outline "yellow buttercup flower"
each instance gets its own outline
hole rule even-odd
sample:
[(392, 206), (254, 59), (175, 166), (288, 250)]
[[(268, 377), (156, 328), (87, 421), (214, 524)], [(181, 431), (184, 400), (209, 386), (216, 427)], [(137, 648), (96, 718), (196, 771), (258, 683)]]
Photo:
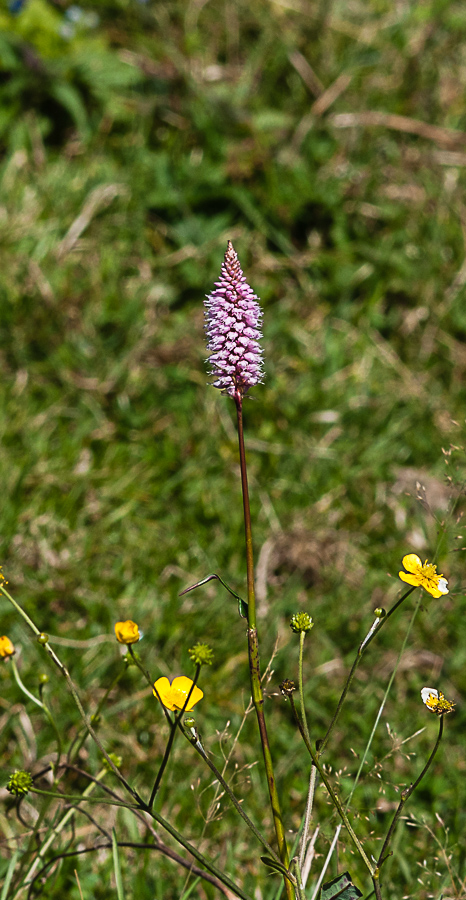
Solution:
[(10, 639), (6, 636), (0, 636), (0, 658), (6, 658), (12, 656), (15, 652), (15, 648), (13, 644)]
[(443, 693), (432, 688), (424, 687), (421, 691), (421, 697), (423, 702), (427, 707), (431, 711), (439, 716), (446, 714), (454, 710), (455, 706), (454, 702), (446, 700)]
[[(179, 676), (173, 679), (171, 683), (168, 678), (164, 676), (159, 678), (154, 685), (154, 695), (159, 697), (163, 704), (166, 708), (173, 711), (185, 709), (185, 711), (190, 711), (198, 701), (202, 699), (204, 693), (195, 685), (193, 687), (193, 681), (186, 676)], [(191, 691), (188, 703), (185, 705), (186, 698)]]
[(118, 642), (127, 645), (135, 643), (140, 640), (140, 635), (138, 625), (130, 619), (124, 622), (117, 622), (115, 625), (115, 634)]
[(430, 564), (426, 560), (424, 564), (421, 563), (421, 559), (415, 554), (409, 554), (403, 557), (402, 563), (408, 573), (400, 571), (399, 574), (400, 579), (409, 584), (415, 586), (421, 586), (434, 597), (438, 598), (448, 593), (448, 580), (442, 575), (438, 575), (436, 569), (436, 565)]

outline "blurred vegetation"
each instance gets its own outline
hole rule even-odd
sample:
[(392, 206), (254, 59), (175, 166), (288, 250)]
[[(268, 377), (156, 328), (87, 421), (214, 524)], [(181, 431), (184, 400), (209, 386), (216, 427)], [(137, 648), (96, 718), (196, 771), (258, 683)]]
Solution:
[[(435, 722), (419, 704), (420, 687), (437, 684), (458, 706), (430, 775), (409, 803), (385, 877), (386, 897), (465, 897), (464, 713), (466, 625), (462, 618), (465, 368), (466, 7), (453, 1), (412, 3), (281, 0), (206, 2), (199, 0), (104, 0), (80, 7), (60, 0), (27, 0), (0, 12), (0, 336), (3, 499), (0, 514), (1, 558), (11, 591), (56, 643), (91, 712), (121, 666), (111, 629), (118, 619), (134, 618), (146, 635), (138, 650), (154, 677), (190, 672), (187, 649), (200, 639), (213, 645), (217, 660), (201, 685), (206, 695), (195, 716), (218, 765), (231, 748), (249, 697), (244, 621), (216, 583), (179, 599), (179, 590), (216, 570), (241, 593), (245, 579), (239, 475), (232, 403), (206, 385), (202, 299), (218, 277), (227, 239), (232, 239), (246, 275), (263, 303), (267, 379), (245, 406), (264, 668), (274, 651), (267, 709), (286, 821), (294, 834), (304, 809), (309, 763), (277, 686), (282, 677), (296, 678), (297, 642), (286, 624), (290, 614), (304, 608), (315, 620), (307, 656), (308, 707), (314, 739), (324, 732), (357, 645), (372, 623), (372, 609), (398, 597), (400, 558), (409, 551), (436, 561), (450, 581), (450, 594), (439, 602), (424, 595), (351, 807), (374, 855), (403, 787), (418, 774), (436, 738)], [(210, 775), (180, 742), (162, 793), (161, 811), (256, 896), (271, 900), (277, 891), (224, 800), (216, 821), (204, 823), (213, 793)], [(415, 608), (415, 594), (366, 655), (327, 760), (347, 795)], [(167, 735), (160, 711), (131, 668), (103, 712), (99, 733), (108, 748), (123, 755), (125, 776), (149, 787)], [(49, 760), (51, 732), (36, 710), (26, 706), (5, 665), (0, 669), (3, 785), (14, 767), (39, 771)], [(163, 855), (128, 850), (121, 863), (127, 898), (181, 897), (187, 875)], [(84, 897), (114, 898), (111, 851), (64, 861), (42, 891), (47, 898), (79, 898), (76, 867)], [(248, 716), (227, 771), (251, 815), (271, 833), (252, 715)], [(34, 691), (44, 658), (5, 600), (1, 628), (21, 649), (19, 665), (24, 682)], [(323, 821), (309, 885), (313, 886), (337, 824), (319, 787), (315, 821)], [(65, 688), (51, 669), (50, 702), (68, 734), (81, 727)], [(369, 890), (365, 874), (343, 835), (328, 877), (348, 868), (363, 890)], [(0, 816), (3, 835), (0, 874), (5, 873), (20, 825), (8, 803)], [(127, 815), (109, 811), (121, 836), (137, 841), (138, 828)], [(96, 773), (101, 765), (95, 748), (84, 745), (81, 765)], [(76, 836), (92, 844), (96, 833), (84, 816), (76, 819)], [(210, 885), (196, 885), (198, 897), (218, 896)], [(22, 813), (32, 822), (34, 810), (25, 802)]]

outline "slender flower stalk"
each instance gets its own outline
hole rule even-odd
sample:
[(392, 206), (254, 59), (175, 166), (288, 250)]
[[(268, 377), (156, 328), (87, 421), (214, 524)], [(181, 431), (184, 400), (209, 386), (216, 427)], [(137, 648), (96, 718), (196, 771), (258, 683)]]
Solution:
[(225, 780), (222, 774), (209, 757), (203, 745), (194, 723), (192, 725), (189, 719), (186, 717), (183, 723), (178, 719), (177, 724), (185, 737), (192, 745), (208, 766), (232, 803), (239, 814), (261, 843), (273, 859), (280, 863), (279, 858), (273, 849), (260, 832), (246, 813), (242, 806), (236, 798), (231, 788)]
[[(316, 781), (317, 770), (313, 762), (311, 768), (303, 829), (300, 841), (299, 850), (299, 867), (301, 872), (304, 862), (312, 813)], [(312, 626), (312, 620), (308, 616), (309, 622), (308, 627), (302, 627), (299, 633), (300, 644), (299, 653), (298, 673), (299, 681), (299, 691), (303, 729), (309, 742), (310, 738), (304, 698), (303, 660), (304, 642), (306, 633)]]
[[(172, 750), (177, 730), (177, 726), (184, 712), (191, 708), (203, 695), (202, 691), (197, 687), (197, 682), (201, 670), (201, 666), (197, 664), (194, 680), (192, 681), (184, 676), (178, 677), (178, 682), (183, 678), (186, 682), (190, 682), (190, 686), (183, 686), (183, 691), (179, 690), (172, 691), (172, 695), (167, 694), (167, 698), (164, 698), (164, 693), (157, 688), (158, 683), (162, 681), (168, 681), (168, 679), (160, 679), (155, 683), (153, 692), (163, 705), (174, 711), (175, 713), (163, 759), (156, 777), (148, 805), (149, 809), (152, 809), (155, 799), (157, 793)], [(178, 703), (183, 702), (181, 707), (173, 704), (173, 698)], [(193, 703), (189, 702), (193, 697)]]
[[(303, 658), (305, 636), (312, 628), (314, 624), (309, 614), (302, 612), (293, 615), (290, 622), (290, 627), (293, 632), (299, 635), (300, 640), (298, 669), (299, 677), (299, 692), (301, 712), (301, 719), (303, 730), (308, 742), (310, 743), (310, 736), (308, 727), (304, 697)], [(304, 863), (312, 814), (317, 770), (313, 762), (312, 763), (305, 811), (301, 836), (299, 843), (298, 858), (297, 865), (300, 873)], [(281, 685), (285, 696), (290, 696), (294, 687), (293, 682), (285, 682)]]
[(24, 887), (30, 885), (34, 878), (34, 875), (44, 858), (49, 848), (56, 840), (76, 811), (77, 806), (80, 802), (89, 798), (95, 790), (100, 780), (103, 779), (108, 772), (108, 768), (103, 767), (98, 773), (94, 782), (88, 785), (84, 791), (82, 796), (72, 807), (67, 810), (51, 831), (48, 837), (41, 846), (32, 864), (24, 877), (22, 883)]
[[(248, 606), (248, 638), (249, 662), (252, 697), (257, 717), (268, 784), (270, 800), (281, 861), (288, 868), (289, 859), (274, 772), (263, 706), (264, 702), (260, 670), (258, 635), (256, 624), (256, 614), (253, 549), (251, 521), (242, 413), (242, 395), (237, 391), (235, 398), (237, 415), (240, 463), (243, 499), (246, 553)], [(293, 888), (286, 877), (284, 881), (288, 898), (293, 898)]]
[(380, 630), (401, 604), (413, 591), (415, 587), (412, 587), (394, 604), (386, 615), (383, 610), (376, 610), (376, 618), (364, 639), (360, 644), (353, 664), (346, 681), (335, 712), (324, 738), (320, 741), (317, 756), (321, 756), (326, 746), (340, 714), (346, 697), (364, 652)]
[(37, 698), (26, 688), (20, 677), (14, 658), (11, 661), (14, 678), (19, 688), (31, 701), (42, 709), (46, 717), (54, 730), (57, 742), (57, 760), (59, 760), (62, 752), (62, 742), (60, 734), (55, 721), (50, 710), (44, 701)]
[[(108, 686), (104, 694), (99, 701), (94, 712), (91, 716), (91, 722), (97, 722), (101, 711), (107, 703), (108, 698), (116, 686), (124, 675), (124, 669), (120, 669), (114, 679)], [(83, 729), (80, 734), (79, 731), (76, 736), (70, 744), (67, 755), (67, 763), (70, 764), (72, 759), (78, 757), (80, 751), (87, 739), (88, 733), (86, 729)]]
[[(0, 574), (0, 591), (10, 602), (27, 623), (41, 645), (64, 677), (87, 731), (100, 750), (108, 765), (120, 782), (136, 801), (134, 806), (126, 802), (121, 802), (99, 798), (96, 802), (122, 806), (129, 809), (141, 810), (147, 813), (199, 862), (205, 869), (221, 881), (236, 896), (244, 900), (252, 900), (252, 898), (219, 869), (205, 856), (186, 840), (169, 822), (153, 809), (149, 808), (136, 791), (130, 786), (101, 743), (85, 712), (73, 682), (68, 671), (48, 642), (47, 636), (41, 633), (33, 621), (6, 589), (4, 577)], [(35, 789), (34, 793), (47, 797), (56, 797), (63, 800), (63, 794)], [(90, 798), (81, 795), (75, 798), (77, 802)], [(136, 658), (132, 651), (132, 645), (128, 649), (136, 663)], [(166, 711), (168, 718), (171, 723), (170, 714)], [(144, 669), (139, 667), (144, 674)]]
[[(167, 820), (154, 810), (150, 810), (144, 803), (131, 804), (126, 801), (116, 800), (113, 796), (109, 798), (98, 797), (94, 800), (95, 804), (101, 804), (129, 809), (137, 815), (142, 811), (146, 813), (182, 846), (210, 873), (226, 886), (235, 898), (238, 897), (242, 900), (252, 900), (251, 896), (244, 891), (241, 886), (234, 883), (222, 870), (218, 869), (208, 856), (204, 855), (193, 845), (188, 842), (181, 833), (174, 828)], [(80, 803), (84, 800), (89, 801), (93, 799), (84, 795), (69, 795), (61, 793), (31, 788), (31, 793), (48, 798), (55, 798), (63, 801)]]
[(39, 630), (33, 621), (21, 606), (10, 594), (5, 587), (5, 582), (0, 580), (0, 592), (10, 601), (13, 606), (26, 622), (36, 637), (39, 644), (45, 650), (49, 657), (54, 663), (66, 681), (72, 697), (87, 731), (96, 744), (112, 770), (121, 783), (136, 801), (144, 807), (145, 805), (135, 790), (133, 790), (105, 749), (95, 731), (90, 720), (86, 714), (80, 699), (76, 688), (67, 669), (50, 645), (48, 640), (48, 636)]
[[(443, 734), (444, 714), (440, 712), (439, 730), (436, 742), (426, 763), (417, 779), (402, 791), (400, 801), (394, 815), (378, 858), (375, 870), (372, 875), (374, 890), (377, 900), (381, 900), (380, 875), (380, 869), (383, 864), (389, 855), (388, 850), (395, 828), (405, 804), (426, 774), (431, 765), (439, 747)], [(445, 710), (446, 713), (452, 710)]]
[(325, 771), (320, 762), (316, 752), (307, 737), (297, 711), (295, 703), (291, 692), (287, 695), (289, 697), (295, 719), (306, 747), (319, 774), (328, 792), (334, 806), (341, 818), (359, 854), (370, 872), (372, 877), (374, 873), (374, 869), (367, 855), (350, 822), (342, 803), (330, 782)]
[[(210, 355), (208, 361), (214, 386), (234, 399), (236, 405), (245, 533), (248, 605), (248, 637), (249, 663), (252, 697), (257, 717), (268, 785), (271, 806), (281, 862), (288, 868), (289, 859), (264, 714), (264, 702), (260, 670), (258, 637), (256, 623), (256, 613), (252, 532), (243, 424), (243, 398), (250, 388), (262, 382), (264, 372), (260, 345), (262, 312), (256, 297), (243, 274), (233, 245), (229, 240), (220, 278), (206, 301), (206, 330)], [(285, 877), (284, 882), (288, 900), (292, 900), (294, 893), (291, 883)]]

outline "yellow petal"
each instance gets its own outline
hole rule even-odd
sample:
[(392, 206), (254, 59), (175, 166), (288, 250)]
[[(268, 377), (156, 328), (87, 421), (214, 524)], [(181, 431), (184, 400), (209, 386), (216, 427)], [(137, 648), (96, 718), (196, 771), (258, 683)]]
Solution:
[(415, 574), (422, 568), (422, 563), (420, 558), (415, 554), (409, 554), (404, 556), (402, 560), (402, 564), (408, 572)]
[(187, 697), (191, 690), (188, 704), (184, 707), (186, 711), (190, 711), (193, 707), (203, 696), (203, 692), (196, 686), (191, 689), (193, 682), (191, 679), (186, 676), (179, 676), (172, 681), (172, 701), (175, 705), (177, 709), (182, 709), (185, 703)]
[[(155, 681), (153, 694), (158, 695), (164, 706), (172, 711), (184, 709), (189, 712), (199, 700), (203, 698), (203, 693), (197, 686), (193, 686), (193, 680), (185, 676), (177, 676), (170, 685), (169, 679), (164, 676)], [(189, 694), (189, 701), (185, 707), (185, 701)]]
[(2, 636), (0, 639), (0, 657), (5, 658), (11, 656), (15, 653), (15, 648), (13, 644), (10, 639), (6, 636)]
[(399, 575), (400, 579), (409, 584), (415, 586), (419, 586), (421, 583), (421, 579), (419, 575), (411, 575), (404, 572), (400, 570)]
[(444, 592), (440, 591), (437, 586), (430, 582), (423, 580), (420, 585), (432, 596), (437, 599), (442, 596)]
[(119, 622), (115, 624), (115, 634), (118, 642), (125, 644), (132, 644), (138, 642), (140, 638), (140, 636), (137, 624), (131, 620), (128, 620), (124, 622)]
[(154, 695), (159, 697), (165, 707), (173, 711), (175, 708), (173, 705), (171, 695), (171, 686), (167, 676), (162, 676), (154, 684), (155, 691), (153, 691)]

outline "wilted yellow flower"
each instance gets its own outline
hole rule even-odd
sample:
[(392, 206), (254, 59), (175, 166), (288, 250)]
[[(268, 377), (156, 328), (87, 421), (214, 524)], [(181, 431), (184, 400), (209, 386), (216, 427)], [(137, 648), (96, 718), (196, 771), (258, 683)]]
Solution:
[[(196, 685), (191, 689), (193, 685), (193, 681), (186, 676), (179, 676), (173, 679), (171, 685), (168, 678), (164, 676), (159, 678), (154, 685), (154, 695), (159, 697), (166, 708), (173, 711), (185, 709), (185, 711), (190, 711), (198, 701), (202, 699), (203, 693)], [(188, 703), (184, 706), (187, 696), (191, 692)]]
[(455, 706), (454, 702), (446, 700), (443, 693), (432, 688), (424, 687), (421, 691), (421, 697), (423, 702), (429, 710), (440, 716), (448, 713), (454, 710)]
[(127, 645), (138, 642), (140, 639), (139, 629), (137, 624), (131, 620), (128, 620), (124, 622), (117, 622), (115, 625), (115, 634), (118, 642)]
[(421, 563), (421, 559), (415, 554), (409, 554), (403, 557), (402, 563), (409, 574), (400, 571), (399, 574), (400, 579), (409, 584), (415, 586), (421, 586), (434, 597), (438, 598), (448, 593), (448, 582), (443, 575), (438, 575), (436, 569), (436, 565), (430, 564), (426, 560), (424, 564)]
[(6, 658), (13, 655), (15, 652), (15, 648), (13, 644), (10, 639), (6, 636), (0, 636), (0, 658)]

